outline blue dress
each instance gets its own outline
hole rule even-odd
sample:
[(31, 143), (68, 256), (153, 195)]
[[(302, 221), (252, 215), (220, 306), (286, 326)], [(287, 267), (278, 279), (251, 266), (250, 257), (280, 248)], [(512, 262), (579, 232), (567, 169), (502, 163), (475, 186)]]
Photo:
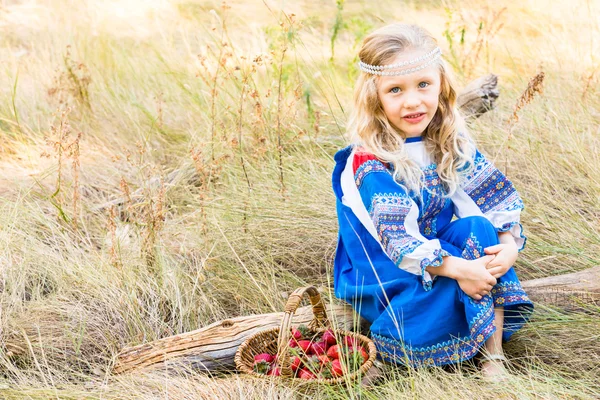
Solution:
[(526, 245), (519, 218), (523, 203), (511, 182), (478, 151), (474, 154), (472, 167), (464, 170), (463, 179), (456, 193), (449, 197), (444, 197), (445, 190), (421, 138), (410, 138), (406, 140), (407, 153), (424, 171), (425, 187), (420, 198), (393, 179), (391, 169), (372, 155), (351, 145), (337, 152), (332, 180), (335, 195), (339, 227), (339, 236), (334, 265), (334, 284), (336, 296), (350, 303), (359, 314), (371, 323), (371, 335), (383, 360), (413, 366), (450, 364), (470, 359), (494, 332), (494, 307), (505, 307), (503, 338), (504, 342), (527, 321), (534, 306), (521, 286), (513, 267), (499, 279), (490, 294), (477, 301), (466, 295), (455, 280), (440, 276), (431, 277), (425, 268), (442, 265), (442, 256), (451, 255), (471, 260), (485, 255), (483, 249), (499, 243), (498, 232), (511, 231), (520, 250)]

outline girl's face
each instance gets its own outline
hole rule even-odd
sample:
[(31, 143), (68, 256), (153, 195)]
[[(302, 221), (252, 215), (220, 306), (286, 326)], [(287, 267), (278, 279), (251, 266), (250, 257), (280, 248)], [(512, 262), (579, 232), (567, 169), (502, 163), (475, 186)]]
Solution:
[[(391, 76), (379, 76), (377, 84), (377, 93), (385, 114), (390, 123), (407, 137), (416, 137), (421, 136), (433, 118), (438, 108), (441, 80), (439, 68), (435, 63), (425, 68), (407, 75)], [(414, 59), (424, 55), (426, 51), (411, 51), (403, 52), (389, 63), (393, 64)], [(416, 66), (412, 64), (402, 68), (410, 68)]]

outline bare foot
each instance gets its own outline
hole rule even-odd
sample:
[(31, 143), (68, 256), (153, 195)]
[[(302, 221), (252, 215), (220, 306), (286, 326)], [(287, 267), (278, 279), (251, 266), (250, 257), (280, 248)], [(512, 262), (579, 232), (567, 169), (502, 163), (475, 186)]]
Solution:
[(481, 363), (481, 371), (483, 376), (486, 381), (493, 382), (502, 382), (508, 380), (510, 374), (505, 366), (506, 361), (507, 362), (506, 358), (502, 355), (498, 354), (493, 354), (489, 355), (485, 355)]

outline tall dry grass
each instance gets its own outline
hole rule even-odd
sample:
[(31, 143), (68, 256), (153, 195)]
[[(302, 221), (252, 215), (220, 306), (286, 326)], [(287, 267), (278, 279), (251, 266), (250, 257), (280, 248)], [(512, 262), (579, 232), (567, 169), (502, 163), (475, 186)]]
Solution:
[[(123, 347), (190, 330), (230, 316), (282, 310), (285, 293), (306, 282), (330, 289), (336, 238), (336, 220), (330, 182), (333, 152), (347, 143), (343, 133), (350, 106), (357, 47), (368, 30), (392, 21), (418, 21), (435, 34), (463, 84), (473, 77), (492, 71), (500, 75), (501, 95), (497, 109), (470, 123), (481, 148), (509, 173), (527, 204), (522, 219), (530, 239), (516, 266), (520, 277), (526, 279), (577, 271), (600, 264), (600, 159), (598, 73), (599, 3), (580, 0), (568, 4), (539, 0), (516, 3), (432, 1), (399, 5), (394, 2), (295, 2), (283, 5), (271, 2), (161, 1), (155, 0), (18, 2), (0, 1), (0, 352), (0, 397), (11, 398), (396, 398), (596, 398), (600, 396), (599, 308), (573, 314), (539, 306), (534, 319), (505, 346), (515, 373), (509, 384), (491, 388), (477, 379), (468, 365), (454, 372), (442, 370), (393, 370), (374, 388), (325, 388), (310, 395), (282, 385), (250, 381), (238, 376), (209, 377), (193, 372), (177, 377), (157, 373), (115, 377), (108, 374), (114, 355)], [(518, 111), (519, 119), (508, 122), (517, 101), (541, 66), (545, 74), (544, 91)]]

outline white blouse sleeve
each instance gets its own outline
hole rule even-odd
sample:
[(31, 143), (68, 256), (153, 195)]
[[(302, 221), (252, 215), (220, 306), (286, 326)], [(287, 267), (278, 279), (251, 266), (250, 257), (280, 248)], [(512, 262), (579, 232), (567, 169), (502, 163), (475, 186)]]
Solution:
[(491, 222), (498, 232), (510, 232), (514, 238), (520, 252), (523, 249), (526, 241), (520, 221), (520, 214), (524, 207), (522, 200), (511, 181), (478, 151), (476, 151), (472, 168), (467, 169), (460, 186), (451, 197), (454, 204), (454, 213), (459, 218), (471, 216), (483, 216)]

